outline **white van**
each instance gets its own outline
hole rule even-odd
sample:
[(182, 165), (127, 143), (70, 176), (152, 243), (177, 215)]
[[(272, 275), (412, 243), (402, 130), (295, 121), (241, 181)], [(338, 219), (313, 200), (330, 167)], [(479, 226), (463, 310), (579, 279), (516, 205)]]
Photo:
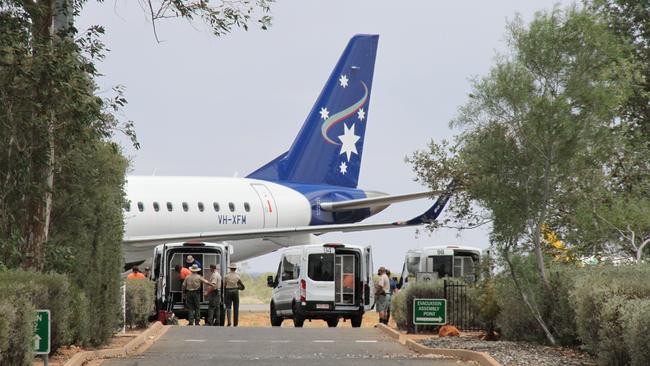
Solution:
[[(233, 247), (227, 244), (223, 244), (200, 242), (165, 243), (154, 247), (154, 255), (152, 263), (151, 279), (156, 282), (156, 308), (159, 318), (164, 324), (168, 311), (172, 311), (178, 318), (185, 318), (187, 314), (182, 294), (182, 283), (178, 272), (174, 270), (176, 265), (184, 266), (188, 255), (199, 261), (202, 267), (200, 274), (207, 277), (210, 265), (215, 264), (223, 277), (226, 273)], [(201, 316), (206, 315), (208, 306), (207, 298), (201, 290)], [(223, 301), (221, 301), (222, 306), (221, 317), (218, 324), (223, 325), (224, 316)]]
[(273, 288), (270, 306), (270, 318), (273, 326), (280, 326), (284, 319), (291, 318), (295, 327), (302, 327), (306, 319), (319, 319), (326, 320), (329, 327), (336, 327), (340, 318), (350, 319), (353, 327), (361, 326), (364, 313), (374, 305), (373, 268), (371, 247), (364, 247), (340, 244), (318, 244), (288, 248), (283, 251), (275, 279), (272, 275), (267, 278), (268, 285)]
[(478, 248), (467, 246), (448, 245), (446, 246), (433, 246), (410, 250), (406, 254), (404, 262), (402, 274), (399, 287), (403, 287), (407, 286), (409, 282), (416, 280), (418, 273), (428, 273), (437, 278), (442, 278), (446, 277), (455, 278), (460, 278), (468, 282), (473, 282), (477, 279), (481, 254), (482, 250)]

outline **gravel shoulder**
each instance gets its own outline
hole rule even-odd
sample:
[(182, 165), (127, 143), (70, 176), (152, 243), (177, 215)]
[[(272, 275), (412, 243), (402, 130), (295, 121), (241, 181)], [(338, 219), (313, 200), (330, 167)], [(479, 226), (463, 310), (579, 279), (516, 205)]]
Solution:
[(466, 349), (476, 351), (485, 352), (489, 354), (504, 366), (545, 366), (568, 365), (572, 366), (585, 365), (597, 365), (596, 360), (587, 354), (575, 349), (556, 347), (552, 347), (536, 344), (523, 342), (501, 341), (483, 341), (473, 337), (463, 336), (461, 337), (444, 337), (446, 338), (434, 337), (417, 341), (426, 346), (434, 348)]

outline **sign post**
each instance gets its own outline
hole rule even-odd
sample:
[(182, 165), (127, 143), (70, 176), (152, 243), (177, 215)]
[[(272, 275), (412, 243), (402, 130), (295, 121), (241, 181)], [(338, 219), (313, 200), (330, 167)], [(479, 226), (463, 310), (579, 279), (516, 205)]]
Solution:
[(447, 322), (447, 314), (446, 309), (447, 299), (413, 299), (413, 323), (416, 328), (416, 334), (418, 325), (445, 325)]
[(51, 322), (50, 310), (36, 310), (36, 319), (34, 339), (34, 353), (38, 355), (43, 355), (44, 366), (48, 366), (48, 356), (50, 352), (51, 332), (50, 322)]

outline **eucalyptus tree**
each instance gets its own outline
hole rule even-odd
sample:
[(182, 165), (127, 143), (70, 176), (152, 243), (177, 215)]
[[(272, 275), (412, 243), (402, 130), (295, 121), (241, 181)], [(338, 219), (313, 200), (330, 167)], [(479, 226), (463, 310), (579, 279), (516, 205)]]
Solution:
[[(3, 265), (42, 270), (52, 219), (53, 198), (56, 194), (56, 177), (62, 166), (62, 161), (73, 146), (98, 136), (107, 138), (117, 129), (126, 131), (136, 142), (132, 123), (117, 120), (114, 112), (127, 102), (119, 89), (114, 98), (104, 99), (96, 97), (94, 79), (98, 74), (96, 63), (103, 57), (104, 47), (100, 39), (104, 27), (94, 26), (80, 34), (74, 26), (74, 18), (86, 4), (86, 0), (0, 0), (0, 140), (0, 146), (4, 147), (0, 161), (0, 250), (4, 255)], [(268, 14), (271, 0), (198, 1), (186, 0), (144, 0), (142, 4), (151, 18), (154, 29), (157, 22), (171, 18), (196, 19), (205, 22), (217, 37), (239, 28), (247, 29), (252, 21), (257, 21), (264, 30), (270, 25), (271, 18)]]
[(565, 10), (557, 9), (537, 13), (528, 26), (519, 17), (509, 24), (507, 36), (510, 53), (499, 56), (488, 74), (474, 80), (468, 102), (462, 107), (451, 125), (461, 130), (453, 144), (431, 142), (429, 150), (417, 152), (409, 159), (414, 165), (418, 178), (435, 189), (440, 189), (453, 179), (458, 191), (446, 224), (455, 223), (466, 227), (490, 221), (492, 225), (491, 241), (499, 250), (524, 301), (551, 343), (556, 343), (529, 291), (520, 283), (510, 257), (515, 252), (534, 256), (540, 285), (549, 296), (553, 293), (548, 276), (542, 245), (544, 226), (560, 231), (566, 221), (563, 203), (575, 200), (579, 183), (600, 177), (617, 140), (612, 132), (618, 123), (617, 112), (630, 95), (637, 65), (620, 55), (625, 53), (627, 46), (609, 30), (607, 23), (584, 8), (572, 7)]

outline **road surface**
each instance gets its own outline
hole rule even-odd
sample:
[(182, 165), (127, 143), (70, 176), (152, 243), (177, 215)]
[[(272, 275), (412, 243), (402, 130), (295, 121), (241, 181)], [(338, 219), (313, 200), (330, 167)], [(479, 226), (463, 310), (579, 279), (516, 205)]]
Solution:
[(356, 366), (396, 365), (459, 366), (476, 364), (463, 362), (453, 359), (443, 359), (436, 356), (422, 356), (412, 352), (392, 339), (371, 328), (323, 328), (239, 328), (174, 326), (144, 353), (129, 358), (108, 360), (101, 365), (108, 366), (133, 366), (186, 365), (196, 366), (207, 365), (271, 365), (275, 366), (330, 365), (338, 366), (352, 364)]

